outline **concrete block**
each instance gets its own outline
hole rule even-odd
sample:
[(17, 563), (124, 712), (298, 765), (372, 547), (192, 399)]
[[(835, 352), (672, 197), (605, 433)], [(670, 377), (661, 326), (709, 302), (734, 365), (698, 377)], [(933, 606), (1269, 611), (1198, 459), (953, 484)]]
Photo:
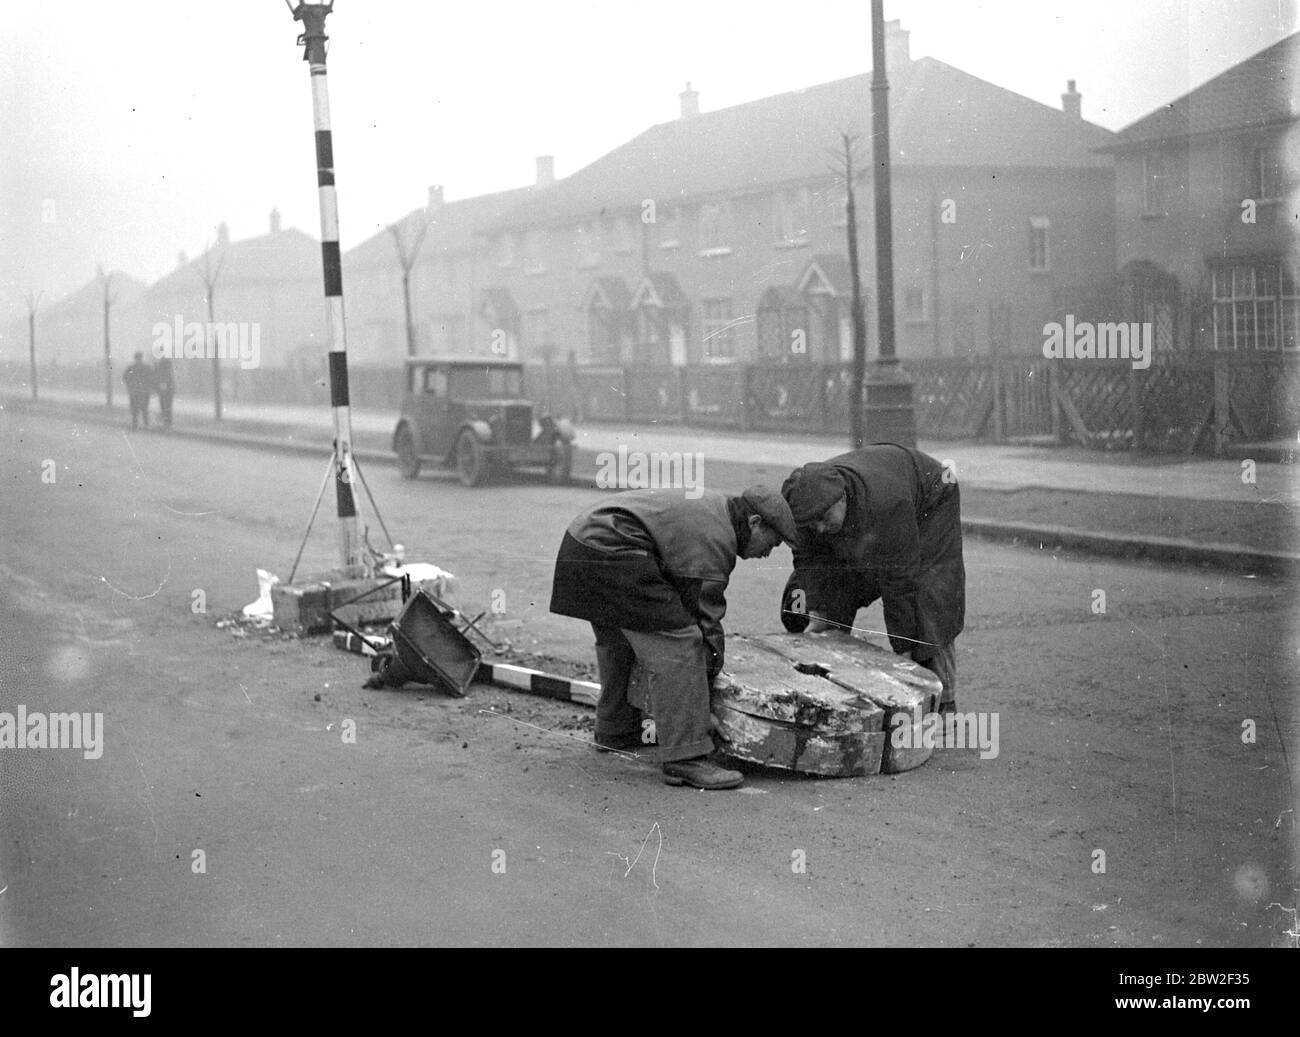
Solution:
[(801, 671), (792, 660), (755, 639), (732, 636), (727, 639), (725, 671), (715, 681), (710, 709), (718, 720), (720, 748), (734, 758), (771, 767), (830, 777), (860, 776), (879, 772), (884, 753), (884, 710), (869, 698), (820, 674)]
[[(920, 736), (925, 715), (937, 712), (943, 684), (931, 671), (873, 642), (839, 633), (809, 635), (787, 634), (756, 636), (753, 640), (795, 664), (804, 672), (815, 673), (840, 686), (864, 696), (883, 710), (885, 739), (880, 770), (885, 773), (896, 773), (920, 767), (933, 753)], [(913, 727), (910, 738), (892, 736), (900, 724)], [(909, 747), (897, 747), (895, 740)]]
[(289, 585), (275, 584), (271, 590), (274, 621), (283, 630), (304, 635), (330, 632), (333, 625), (328, 615), (329, 610), (335, 610), (341, 618), (351, 625), (388, 622), (396, 618), (402, 607), (400, 582), (393, 583), (355, 604), (342, 605), (364, 592), (376, 588), (388, 578), (349, 577), (341, 573), (324, 573)]

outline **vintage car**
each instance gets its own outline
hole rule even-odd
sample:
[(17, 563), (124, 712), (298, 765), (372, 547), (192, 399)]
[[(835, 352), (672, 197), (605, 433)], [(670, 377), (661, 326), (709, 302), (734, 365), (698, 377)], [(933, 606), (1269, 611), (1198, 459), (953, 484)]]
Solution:
[(406, 360), (406, 391), (392, 443), (403, 478), (416, 478), (425, 460), (457, 468), (461, 482), (469, 487), (481, 485), (493, 471), (523, 466), (543, 467), (553, 483), (569, 482), (575, 431), (568, 419), (535, 415), (533, 403), (524, 396), (522, 363), (505, 359), (425, 356)]

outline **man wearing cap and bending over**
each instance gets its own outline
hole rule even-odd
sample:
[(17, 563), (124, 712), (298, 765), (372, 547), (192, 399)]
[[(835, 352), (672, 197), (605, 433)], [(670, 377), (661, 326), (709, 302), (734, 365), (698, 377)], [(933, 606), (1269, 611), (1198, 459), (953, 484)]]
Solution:
[(707, 490), (693, 500), (674, 490), (636, 490), (617, 493), (579, 515), (568, 527), (557, 557), (550, 611), (592, 622), (601, 687), (594, 738), (604, 749), (641, 749), (641, 713), (627, 699), (633, 663), (639, 663), (646, 677), (649, 710), (653, 715), (664, 782), (706, 789), (731, 789), (741, 784), (742, 774), (712, 764), (710, 697), (712, 682), (724, 665), (724, 593), (737, 558), (765, 558), (782, 540), (792, 544), (798, 535), (788, 505), (774, 489), (755, 485), (738, 497)]
[(809, 463), (791, 473), (781, 489), (799, 527), (801, 540), (794, 552), (794, 569), (782, 598), (782, 621), (789, 631), (852, 628), (858, 610), (881, 598), (886, 626), (893, 650), (932, 670), (944, 684), (940, 713), (956, 712), (955, 638), (963, 629), (965, 600), (959, 491), (955, 478), (939, 461), (921, 451), (892, 444), (876, 444), (820, 462)]

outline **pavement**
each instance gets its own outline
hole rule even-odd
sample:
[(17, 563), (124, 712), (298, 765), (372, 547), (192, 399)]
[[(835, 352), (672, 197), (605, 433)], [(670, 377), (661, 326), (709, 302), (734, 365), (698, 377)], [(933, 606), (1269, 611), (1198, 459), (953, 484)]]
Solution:
[[(1293, 465), (1263, 458), (1281, 456), (1277, 450), (1261, 450), (1250, 481), (1243, 478), (1244, 459), (1098, 452), (1074, 448), (921, 440), (918, 447), (950, 465), (964, 489), (1000, 491), (1049, 490), (1094, 495), (1126, 495), (1184, 502), (1193, 509), (1199, 503), (1300, 505), (1300, 471)], [(844, 452), (843, 438), (708, 430), (672, 425), (588, 424), (579, 427), (573, 477), (594, 484), (602, 452), (616, 459), (618, 450), (694, 454), (714, 472), (710, 486), (743, 485), (755, 475), (771, 480), (773, 473)], [(972, 514), (963, 516), (964, 531), (974, 535), (1168, 563), (1205, 565), (1231, 570), (1300, 573), (1300, 553), (1197, 538), (1175, 538), (1067, 525), (1018, 522)], [(214, 422), (210, 400), (179, 396), (174, 402), (174, 435), (329, 455), (333, 411), (320, 406), (223, 404), (223, 422)], [(391, 437), (396, 415), (392, 411), (352, 410), (354, 450), (361, 463), (392, 465)], [(107, 412), (100, 394), (68, 389), (42, 388), (40, 406), (76, 413), (79, 418), (123, 424), (125, 400)], [(14, 392), (0, 390), (4, 406), (24, 408), (32, 402)]]

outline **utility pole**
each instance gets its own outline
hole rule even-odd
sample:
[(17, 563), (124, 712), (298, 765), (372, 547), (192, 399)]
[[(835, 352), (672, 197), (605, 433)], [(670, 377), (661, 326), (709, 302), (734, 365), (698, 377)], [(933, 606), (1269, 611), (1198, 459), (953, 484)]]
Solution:
[(873, 53), (872, 104), (878, 330), (879, 354), (866, 385), (866, 435), (871, 442), (891, 442), (915, 447), (916, 434), (912, 384), (908, 376), (898, 365), (895, 349), (895, 330), (892, 228), (891, 161), (883, 0), (871, 0)]
[(106, 407), (111, 409), (113, 405), (113, 375), (111, 355), (110, 332), (110, 309), (116, 295), (110, 291), (112, 274), (104, 274), (102, 267), (98, 270), (103, 292), (103, 330), (106, 397)]
[(29, 320), (29, 344), (30, 382), (32, 399), (35, 403), (38, 399), (36, 348), (36, 334), (35, 330), (36, 316), (42, 292), (34, 293), (30, 291), (25, 294)]
[(314, 117), (318, 191), (320, 202), (323, 274), (329, 342), (330, 395), (334, 414), (334, 449), (333, 466), (342, 563), (345, 574), (361, 576), (365, 573), (354, 493), (356, 471), (353, 460), (339, 232), (332, 137), (326, 76), (327, 40), (325, 21), (334, 3), (300, 1), (296, 6), (285, 0), (295, 20), (303, 23), (304, 30), (296, 42), (304, 48), (303, 58), (309, 65)]
[(850, 406), (850, 449), (858, 449), (865, 445), (865, 438), (862, 403), (864, 391), (866, 360), (866, 339), (865, 316), (861, 292), (860, 261), (857, 234), (854, 158), (855, 137), (841, 130), (843, 146), (843, 161), (840, 170), (846, 185), (846, 216), (847, 244), (851, 281), (851, 321), (853, 344), (853, 363), (849, 398), (856, 403)]

